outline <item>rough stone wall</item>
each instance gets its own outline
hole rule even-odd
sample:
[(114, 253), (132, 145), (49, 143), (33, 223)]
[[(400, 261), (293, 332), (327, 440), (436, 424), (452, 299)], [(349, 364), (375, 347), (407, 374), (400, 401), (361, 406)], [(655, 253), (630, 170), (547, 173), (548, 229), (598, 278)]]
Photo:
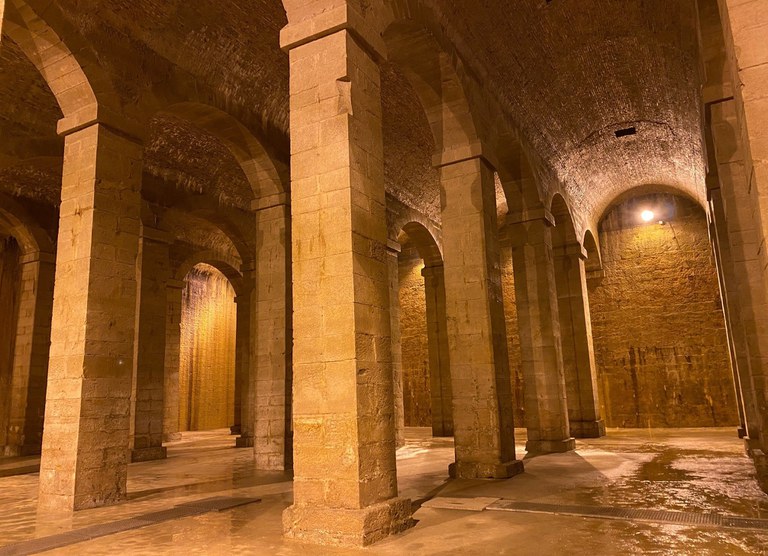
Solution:
[(403, 391), (405, 426), (416, 426), (423, 427), (431, 425), (431, 395), (426, 314), (426, 303), (424, 281), (421, 271), (424, 264), (415, 249), (405, 246), (399, 256), (399, 273), (400, 285), (399, 294), (401, 322), (400, 321), (403, 370)]
[[(629, 200), (613, 209), (601, 223), (600, 234), (605, 276), (591, 279), (589, 291), (597, 369), (602, 409), (608, 426), (629, 427), (681, 427), (733, 425), (737, 421), (731, 370), (728, 356), (723, 316), (704, 212), (690, 200), (668, 195), (650, 195)], [(657, 213), (654, 222), (644, 225), (639, 220), (639, 213), (647, 208)], [(663, 225), (655, 222), (659, 217), (665, 221)]]
[(229, 427), (234, 421), (235, 342), (236, 318), (235, 293), (229, 281), (213, 267), (201, 264), (193, 268), (187, 276), (183, 299), (181, 327), (180, 369), (179, 378), (180, 383), (179, 404), (181, 430), (206, 430)]
[(18, 244), (13, 238), (0, 236), (0, 449), (6, 444), (9, 413), (15, 339), (16, 335), (17, 313), (20, 280), (19, 261), (20, 252)]
[(514, 422), (516, 427), (525, 427), (523, 378), (522, 369), (522, 357), (518, 327), (514, 279), (510, 242), (502, 236), (500, 244), (500, 257), (504, 310), (506, 325), (510, 371), (512, 379), (512, 387), (514, 414)]

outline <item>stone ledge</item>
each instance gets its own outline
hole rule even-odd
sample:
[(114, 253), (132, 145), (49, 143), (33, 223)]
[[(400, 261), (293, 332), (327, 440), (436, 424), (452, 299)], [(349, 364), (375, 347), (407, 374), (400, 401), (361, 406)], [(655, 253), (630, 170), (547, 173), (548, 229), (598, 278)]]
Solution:
[(606, 428), (604, 420), (599, 420), (595, 421), (570, 421), (570, 431), (574, 438), (599, 438), (606, 435)]
[(449, 465), (449, 476), (452, 478), (465, 479), (507, 479), (524, 472), (524, 465), (522, 461), (518, 460), (513, 460), (508, 462), (502, 463), (470, 462), (455, 462)]
[(559, 453), (569, 452), (575, 450), (575, 440), (572, 436), (571, 438), (560, 440), (528, 440), (526, 444), (526, 451), (532, 455), (536, 454)]
[(383, 539), (390, 535), (399, 533), (414, 525), (410, 499), (394, 498), (384, 502), (361, 509), (346, 509), (326, 508), (309, 505), (292, 505), (283, 512), (283, 530), (286, 537), (303, 543), (347, 547), (358, 547), (367, 546)]
[(167, 458), (167, 448), (163, 447), (151, 447), (147, 448), (133, 449), (131, 452), (131, 462), (134, 463), (140, 462), (153, 461)]

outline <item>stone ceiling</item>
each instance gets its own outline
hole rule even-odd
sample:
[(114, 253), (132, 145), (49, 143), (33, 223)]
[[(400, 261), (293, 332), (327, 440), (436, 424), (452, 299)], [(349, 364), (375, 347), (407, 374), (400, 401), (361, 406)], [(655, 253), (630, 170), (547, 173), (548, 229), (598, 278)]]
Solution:
[[(614, 198), (627, 189), (648, 183), (676, 187), (703, 200), (703, 166), (699, 132), (696, 14), (691, 0), (523, 0), (509, 1), (423, 0), (431, 5), (462, 56), (497, 99), (529, 145), (552, 168), (570, 195), (572, 207), (588, 225), (595, 221)], [(171, 99), (205, 98), (270, 139), (277, 154), (288, 158), (288, 58), (279, 48), (279, 31), (287, 22), (280, 0), (57, 0), (69, 25), (77, 28), (91, 46), (98, 63), (110, 71), (125, 104), (159, 105)], [(386, 177), (388, 193), (436, 220), (440, 217), (437, 174), (430, 163), (434, 143), (413, 89), (397, 67), (384, 63), (382, 73)], [(232, 157), (214, 137), (180, 119), (159, 115), (152, 120), (147, 155), (149, 171), (189, 191), (203, 191), (229, 206), (247, 206), (247, 183)], [(59, 113), (48, 88), (14, 44), (4, 40), (0, 61), (0, 157), (61, 156), (61, 142), (54, 132)], [(637, 134), (617, 139), (614, 131), (634, 126)], [(27, 172), (25, 179), (31, 182), (36, 172)]]

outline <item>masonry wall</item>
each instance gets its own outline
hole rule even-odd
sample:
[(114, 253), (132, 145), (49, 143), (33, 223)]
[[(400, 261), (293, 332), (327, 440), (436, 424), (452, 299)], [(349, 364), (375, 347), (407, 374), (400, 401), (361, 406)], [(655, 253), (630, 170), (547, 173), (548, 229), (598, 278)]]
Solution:
[(511, 245), (507, 239), (502, 237), (500, 243), (500, 259), (504, 309), (508, 346), (510, 372), (512, 379), (512, 387), (515, 427), (524, 427), (525, 423), (523, 379), (522, 370), (522, 357), (518, 327), (515, 290), (512, 260)]
[(20, 279), (19, 259), (20, 253), (19, 246), (13, 238), (0, 236), (0, 448), (6, 444), (9, 412), (14, 351), (16, 333)]
[[(703, 210), (689, 200), (669, 195), (653, 195), (632, 199), (613, 209), (601, 223), (600, 238), (605, 276), (589, 279), (589, 290), (595, 351), (602, 410), (609, 427), (693, 427), (734, 425), (737, 421), (733, 382), (727, 350), (726, 337), (716, 274), (709, 244), (706, 218)], [(638, 215), (647, 207), (666, 223), (642, 224)]]
[(399, 272), (400, 286), (399, 293), (401, 325), (401, 342), (403, 369), (404, 425), (425, 427), (431, 425), (431, 394), (429, 368), (429, 359), (426, 316), (426, 303), (424, 281), (421, 271), (424, 265), (423, 261), (415, 249), (406, 246), (399, 256)]
[(197, 265), (186, 277), (187, 286), (183, 292), (181, 327), (179, 412), (181, 430), (207, 430), (229, 427), (234, 423), (234, 403), (236, 310), (234, 290), (226, 277), (211, 266)]

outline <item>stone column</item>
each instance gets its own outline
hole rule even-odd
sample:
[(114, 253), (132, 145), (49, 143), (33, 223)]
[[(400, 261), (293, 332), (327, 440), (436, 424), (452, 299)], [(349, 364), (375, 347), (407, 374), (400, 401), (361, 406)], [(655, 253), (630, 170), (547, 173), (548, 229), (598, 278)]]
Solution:
[[(735, 269), (728, 236), (728, 223), (726, 219), (719, 179), (715, 176), (716, 187), (708, 188), (710, 211), (710, 234), (717, 267), (728, 341), (740, 420), (739, 437), (748, 442), (751, 428), (755, 434), (759, 428), (757, 416), (755, 412), (754, 399), (749, 371), (748, 351), (738, 304), (739, 293), (737, 281), (734, 273)], [(713, 182), (708, 178), (708, 183)]]
[(741, 312), (749, 354), (750, 376), (756, 415), (758, 419), (759, 438), (750, 438), (749, 452), (754, 461), (761, 486), (768, 493), (768, 383), (768, 295), (766, 291), (765, 270), (768, 261), (765, 250), (765, 242), (768, 237), (768, 120), (768, 52), (765, 38), (768, 27), (768, 5), (764, 2), (736, 0), (719, 0), (719, 4), (734, 98), (733, 104), (739, 147), (731, 156), (731, 163), (738, 155), (742, 166), (736, 173), (744, 173), (728, 194), (723, 181), (723, 195), (732, 194), (743, 205), (734, 209), (752, 213), (746, 219), (738, 222), (737, 235), (731, 243), (731, 251), (737, 264), (742, 258), (750, 268), (741, 274), (743, 278)]
[(570, 433), (566, 397), (561, 340), (551, 236), (552, 215), (542, 209), (541, 214), (529, 213), (520, 216), (517, 222), (510, 224), (510, 236), (512, 247), (514, 279), (525, 393), (525, 415), (528, 434), (527, 451), (533, 453), (563, 452), (575, 449), (575, 442)]
[[(370, 52), (381, 51), (381, 37), (362, 28), (350, 33), (348, 20), (326, 29), (321, 16), (291, 24), (281, 32), (283, 48), (290, 49), (290, 127), (291, 131), (294, 366), (294, 504), (283, 513), (284, 534), (301, 541), (321, 544), (366, 545), (409, 527), (411, 502), (397, 497), (397, 484), (386, 250), (386, 226), (380, 84), (380, 71)], [(345, 19), (354, 8), (348, 5), (349, 13), (334, 13)]]
[(390, 327), (392, 370), (393, 378), (396, 443), (398, 447), (405, 445), (404, 429), (404, 418), (403, 377), (400, 319), (399, 286), (399, 255), (401, 248), (397, 241), (387, 240), (387, 266), (389, 289), (390, 311)]
[(605, 425), (600, 412), (587, 285), (585, 263), (587, 255), (581, 245), (575, 243), (554, 250), (554, 264), (556, 283), (563, 363), (570, 432), (575, 438), (597, 438), (605, 435)]
[(428, 344), (433, 437), (449, 437), (454, 435), (452, 402), (453, 398), (451, 384), (451, 371), (448, 340), (444, 267), (441, 265), (422, 268), (425, 286), (427, 332)]
[(180, 428), (180, 408), (179, 404), (180, 386), (179, 380), (181, 339), (180, 340), (183, 297), (183, 292), (186, 286), (186, 282), (182, 280), (170, 279), (167, 281), (166, 296), (166, 333), (164, 366), (165, 370), (164, 377), (164, 441), (173, 441), (181, 439)]
[(253, 353), (255, 317), (254, 284), (255, 269), (252, 262), (242, 265), (241, 270), (243, 277), (243, 284), (235, 297), (236, 309), (235, 371), (235, 422), (231, 429), (233, 433), (239, 435), (236, 441), (236, 447), (245, 448), (252, 448), (254, 444), (255, 417), (254, 398)]
[(164, 399), (167, 309), (167, 284), (171, 277), (169, 255), (169, 238), (159, 231), (143, 226), (139, 255), (140, 266), (139, 275), (140, 279), (136, 341), (136, 399), (133, 449), (130, 457), (134, 462), (164, 459), (168, 451), (163, 446), (164, 437)]
[(139, 243), (142, 145), (100, 123), (88, 123), (66, 135), (65, 142), (50, 357), (40, 479), (39, 507), (44, 509), (75, 510), (115, 503), (125, 497), (129, 456), (130, 403), (133, 363), (136, 303), (136, 263)]
[(7, 442), (0, 454), (7, 456), (22, 456), (39, 454), (41, 450), (50, 340), (55, 266), (55, 256), (48, 253), (35, 252), (20, 257), (20, 294), (11, 386)]
[(523, 471), (522, 462), (515, 459), (514, 431), (512, 397), (499, 263), (494, 176), (494, 171), (484, 157), (470, 154), (467, 159), (441, 160), (442, 220), (447, 321), (448, 325), (456, 461), (449, 468), (451, 476), (458, 478), (506, 478)]
[(254, 448), (256, 467), (262, 470), (285, 470), (292, 466), (291, 396), (292, 380), (292, 323), (290, 249), (291, 242), (290, 225), (290, 208), (286, 194), (279, 202), (271, 201), (257, 207), (257, 243), (255, 301), (255, 330), (252, 353), (255, 358), (254, 412), (255, 417)]

